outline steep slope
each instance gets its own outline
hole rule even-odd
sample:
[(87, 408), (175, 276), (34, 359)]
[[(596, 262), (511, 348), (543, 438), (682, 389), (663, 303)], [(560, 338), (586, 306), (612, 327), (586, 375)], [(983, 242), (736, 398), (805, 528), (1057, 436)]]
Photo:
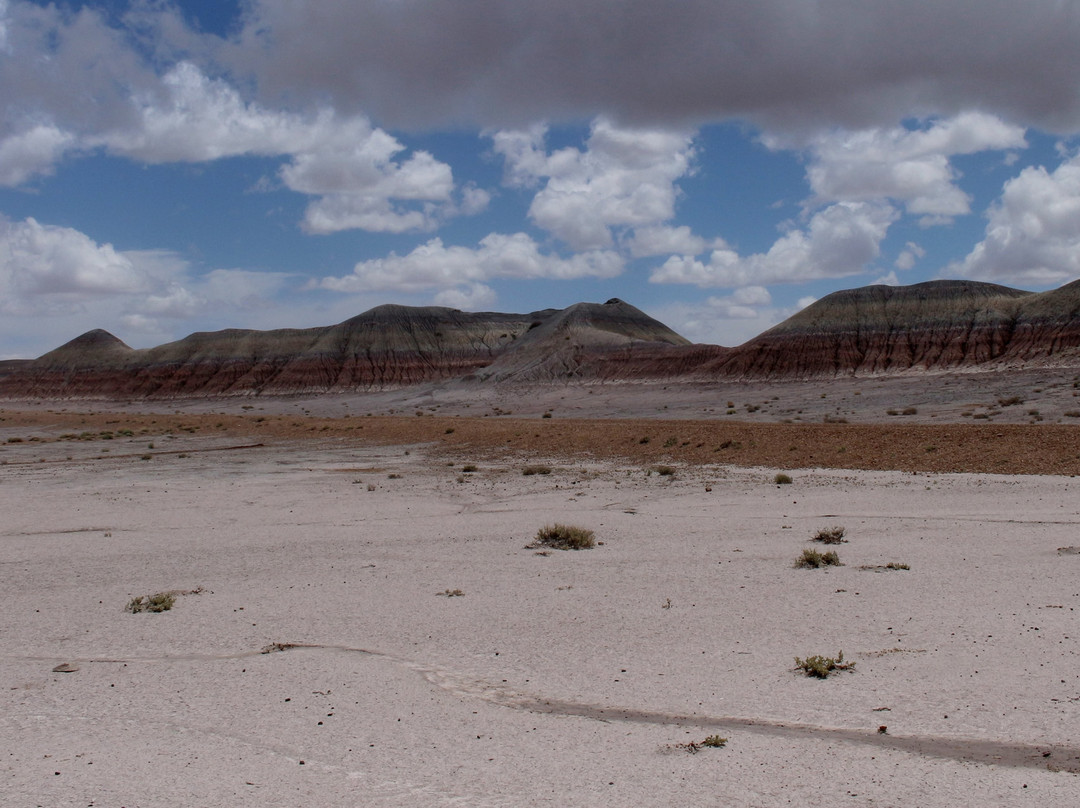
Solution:
[(629, 305), (615, 299), (604, 305), (580, 304), (565, 310), (544, 310), (527, 314), (469, 313), (438, 307), (380, 306), (337, 325), (322, 328), (257, 331), (236, 329), (193, 334), (179, 341), (145, 350), (133, 350), (103, 330), (90, 332), (0, 378), (0, 394), (7, 397), (158, 398), (268, 394), (276, 395), (391, 388), (452, 378), (538, 380), (598, 377), (601, 364), (616, 376), (635, 362), (647, 366), (652, 349), (686, 346), (686, 339)]
[(659, 357), (690, 344), (686, 339), (629, 304), (615, 298), (603, 304), (578, 303), (543, 320), (534, 320), (526, 334), (476, 376), (482, 380), (537, 382), (574, 379), (625, 378), (673, 374), (673, 369), (658, 361)]
[[(837, 375), (857, 375), (976, 366), (1009, 360), (1025, 361), (1041, 350), (1041, 342), (1052, 327), (1066, 329), (1071, 315), (1061, 310), (1054, 299), (1041, 303), (1041, 316), (1024, 320), (1024, 311), (1039, 295), (998, 285), (969, 281), (934, 281), (903, 287), (877, 285), (832, 293), (702, 369), (706, 374), (750, 378), (807, 378)], [(1015, 337), (1022, 321), (1028, 324), (1023, 346)]]

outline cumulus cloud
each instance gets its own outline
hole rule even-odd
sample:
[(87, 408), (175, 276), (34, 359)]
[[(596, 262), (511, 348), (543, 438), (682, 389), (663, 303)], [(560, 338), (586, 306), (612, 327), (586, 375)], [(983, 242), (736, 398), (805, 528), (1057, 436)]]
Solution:
[(730, 295), (710, 296), (698, 303), (670, 303), (650, 308), (648, 313), (671, 327), (678, 333), (694, 342), (734, 346), (739, 345), (789, 317), (815, 299), (808, 298), (793, 306), (775, 306), (767, 290), (762, 287), (745, 287), (733, 291)]
[(905, 244), (904, 249), (900, 252), (893, 265), (898, 269), (904, 271), (912, 269), (919, 260), (925, 257), (926, 253), (925, 249), (915, 242), (909, 241)]
[(714, 241), (710, 242), (703, 238), (694, 234), (687, 225), (674, 227), (668, 226), (653, 226), (636, 228), (631, 236), (626, 240), (625, 245), (632, 257), (645, 257), (676, 254), (687, 255), (700, 255), (712, 246), (722, 246)]
[(85, 296), (146, 291), (146, 280), (129, 258), (119, 253), (109, 244), (99, 245), (82, 233), (69, 228), (43, 225), (31, 218), (21, 222), (0, 221), (0, 281), (6, 291), (4, 306), (18, 305), (19, 301), (36, 296)]
[(24, 345), (31, 356), (56, 347), (54, 317), (60, 317), (72, 337), (91, 328), (122, 324), (131, 331), (156, 338), (176, 338), (174, 329), (193, 322), (206, 322), (215, 315), (224, 317), (233, 326), (238, 320), (278, 306), (276, 298), (297, 280), (285, 274), (219, 268), (199, 275), (188, 261), (168, 250), (120, 251), (110, 244), (100, 244), (78, 230), (38, 222), (32, 218), (15, 222), (0, 218), (0, 334), (7, 345)]
[[(970, 213), (970, 197), (954, 184), (959, 175), (950, 163), (950, 157), (990, 150), (1001, 150), (1026, 146), (1023, 129), (986, 113), (966, 112), (951, 118), (933, 121), (924, 129), (909, 129), (901, 126), (869, 128), (853, 131), (835, 129), (812, 137), (808, 145), (811, 160), (806, 173), (816, 204), (844, 201), (896, 200), (903, 203), (908, 213), (923, 216), (925, 224), (946, 222), (949, 218)], [(785, 144), (785, 139), (767, 135), (764, 142), (774, 148)]]
[(790, 127), (838, 123), (851, 127), (895, 124), (898, 110), (920, 116), (980, 109), (1028, 124), (1064, 130), (1080, 125), (1080, 94), (1075, 79), (1080, 72), (1080, 18), (1073, 3), (1054, 0), (989, 4), (975, 0), (832, 0), (810, 3), (800, 0), (687, 0), (673, 7), (646, 0), (477, 0), (467, 3), (432, 3), (419, 0), (323, 0), (315, 14), (308, 5), (284, 0), (253, 0), (242, 34), (222, 58), (256, 78), (268, 97), (325, 97), (341, 108), (360, 105), (391, 126), (437, 126), (449, 123), (514, 128), (539, 120), (582, 120), (604, 111), (617, 119), (644, 123), (749, 118), (763, 124)]
[(477, 285), (494, 278), (549, 279), (563, 280), (587, 277), (610, 278), (622, 273), (624, 261), (617, 253), (610, 251), (594, 251), (575, 254), (566, 258), (542, 252), (534, 240), (525, 233), (506, 235), (493, 233), (482, 239), (477, 247), (445, 246), (440, 238), (434, 238), (405, 255), (390, 254), (386, 257), (359, 262), (348, 276), (323, 278), (317, 284), (320, 288), (349, 293), (380, 290), (407, 292), (457, 289), (458, 296), (479, 295), (479, 299), (489, 303), (492, 299)]
[(735, 287), (800, 282), (825, 278), (837, 278), (861, 273), (880, 255), (880, 243), (899, 214), (891, 205), (877, 202), (837, 203), (815, 213), (804, 228), (791, 229), (777, 240), (767, 252), (742, 256), (725, 244), (713, 250), (705, 262), (692, 255), (673, 256), (651, 274), (650, 280), (655, 283), (689, 283), (704, 287)]
[(568, 147), (549, 153), (544, 148), (544, 129), (536, 127), (522, 131), (494, 133), (494, 150), (505, 158), (508, 184), (529, 187), (545, 181), (530, 205), (529, 215), (533, 222), (576, 250), (607, 249), (614, 244), (612, 228), (653, 227), (674, 217), (679, 190), (675, 181), (691, 172), (693, 156), (693, 133), (653, 129), (632, 129), (616, 126), (602, 117), (594, 121), (584, 150)]
[(1051, 171), (1042, 166), (1026, 168), (1005, 184), (1002, 195), (989, 211), (985, 237), (963, 260), (947, 267), (944, 274), (955, 274), (985, 280), (1050, 285), (1080, 277), (1080, 157), (1074, 157)]
[(475, 311), (490, 307), (496, 302), (496, 294), (490, 287), (479, 283), (471, 283), (464, 287), (444, 290), (435, 295), (434, 303), (440, 306), (471, 311)]
[(52, 173), (54, 165), (74, 141), (74, 137), (51, 124), (40, 124), (30, 126), (24, 130), (13, 133), (0, 140), (0, 186), (16, 187), (23, 184), (36, 175), (46, 175)]
[[(17, 3), (24, 12), (19, 53), (0, 57), (0, 86), (11, 100), (0, 114), (0, 185), (17, 186), (37, 175), (48, 174), (66, 152), (100, 149), (146, 163), (203, 162), (238, 156), (286, 157), (279, 176), (288, 189), (314, 197), (302, 224), (311, 233), (328, 233), (355, 228), (388, 233), (430, 229), (449, 217), (483, 210), (484, 192), (473, 187), (459, 202), (453, 198), (454, 182), (450, 167), (423, 150), (406, 155), (406, 146), (359, 114), (342, 116), (326, 106), (305, 112), (271, 108), (243, 98), (236, 87), (189, 61), (179, 61), (158, 77), (120, 40), (91, 10), (69, 17), (53, 8), (30, 10)], [(74, 43), (75, 33), (87, 33), (101, 50), (96, 60), (116, 68), (102, 77), (100, 68), (51, 78), (29, 75), (16, 59), (52, 63), (55, 59), (78, 68), (85, 45)], [(88, 112), (78, 100), (59, 96), (54, 83), (76, 86), (106, 109)], [(57, 41), (50, 45), (33, 28), (34, 21), (52, 31)], [(13, 67), (24, 83), (18, 84), (7, 77)]]

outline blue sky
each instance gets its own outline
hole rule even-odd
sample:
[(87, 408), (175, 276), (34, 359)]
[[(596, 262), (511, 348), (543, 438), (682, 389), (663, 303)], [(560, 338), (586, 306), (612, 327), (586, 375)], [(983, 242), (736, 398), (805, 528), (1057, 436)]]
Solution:
[(59, 4), (0, 0), (0, 358), (35, 357), (92, 328), (103, 327), (138, 348), (206, 329), (328, 326), (384, 302), (522, 312), (620, 296), (696, 341), (736, 345), (831, 291), (874, 283), (907, 284), (937, 278), (970, 278), (1040, 291), (1080, 278), (1080, 2), (1053, 0), (991, 4), (966, 0), (898, 3), (881, 0), (690, 0), (670, 8), (653, 0), (480, 0), (445, 4), (422, 0), (251, 0), (245, 3), (141, 0)]

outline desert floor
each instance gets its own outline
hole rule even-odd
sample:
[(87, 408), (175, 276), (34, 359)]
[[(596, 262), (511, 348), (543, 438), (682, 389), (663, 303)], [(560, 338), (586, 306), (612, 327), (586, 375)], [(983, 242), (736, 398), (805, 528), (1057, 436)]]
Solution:
[[(918, 419), (847, 413), (848, 423), (755, 421), (760, 411), (692, 418), (696, 403), (644, 420), (609, 395), (609, 411), (574, 419), (545, 400), (470, 416), (464, 404), (347, 400), (348, 413), (319, 412), (341, 401), (259, 401), (218, 414), (202, 403), (135, 413), (131, 407), (64, 404), (0, 412), (0, 802), (7, 806), (196, 806), (1073, 805), (1080, 803), (1080, 497), (1080, 445), (1065, 417), (1032, 424), (999, 415), (969, 423), (923, 400)], [(558, 522), (592, 529), (601, 544), (589, 551), (528, 548), (541, 526)], [(821, 681), (798, 672), (794, 657), (839, 654), (856, 666)], [(177, 591), (171, 611), (133, 614), (124, 609), (133, 596)], [(805, 549), (836, 550), (844, 566), (801, 570), (793, 562)], [(843, 525), (846, 542), (827, 548), (809, 541), (817, 530)], [(728, 739), (723, 749), (695, 746), (713, 734)], [(1057, 407), (1063, 411), (1074, 388), (1062, 382)]]

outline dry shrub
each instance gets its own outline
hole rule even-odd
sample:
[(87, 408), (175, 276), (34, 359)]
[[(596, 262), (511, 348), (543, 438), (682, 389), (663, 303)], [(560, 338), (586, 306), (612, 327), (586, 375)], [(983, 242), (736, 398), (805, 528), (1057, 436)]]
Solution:
[(542, 547), (565, 550), (573, 550), (590, 549), (595, 546), (595, 537), (593, 531), (578, 527), (559, 524), (542, 527), (529, 548)]

